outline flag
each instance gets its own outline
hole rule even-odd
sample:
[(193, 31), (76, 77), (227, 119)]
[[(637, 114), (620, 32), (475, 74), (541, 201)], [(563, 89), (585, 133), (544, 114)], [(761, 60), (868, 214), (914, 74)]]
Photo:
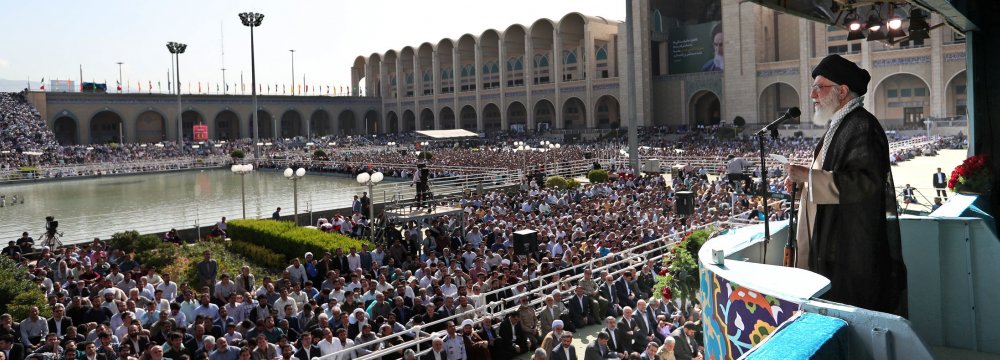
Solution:
[(67, 79), (67, 91), (72, 91), (71, 82), (71, 80)]
[(216, 86), (217, 88), (217, 93), (220, 92), (220, 88), (218, 83), (216, 85), (218, 86)]
[(328, 95), (330, 94), (330, 87), (328, 84), (326, 87), (327, 92), (326, 90), (326, 94)]
[(191, 92), (191, 84), (189, 81), (188, 86), (189, 95)]
[[(44, 91), (45, 90), (44, 81), (44, 76), (41, 80), (40, 85), (40, 90)], [(119, 89), (120, 91), (120, 86)]]
[(267, 90), (267, 91), (269, 95), (270, 91), (271, 87), (269, 83)]
[(305, 91), (307, 94), (308, 92), (308, 85), (304, 85)]
[(161, 80), (160, 82), (159, 80), (157, 84), (158, 92), (162, 92)]
[(198, 83), (198, 89), (199, 95), (202, 91), (202, 87), (200, 81)]
[(301, 94), (301, 89), (302, 85), (300, 84), (296, 85), (298, 86), (298, 89)]
[(263, 92), (262, 84), (258, 84), (258, 92)]
[(286, 92), (286, 85), (284, 84), (282, 84), (282, 94), (285, 94)]
[(150, 80), (148, 84), (149, 85), (148, 92), (151, 93), (152, 87), (152, 83)]
[(137, 81), (137, 84), (138, 90), (141, 94), (141, 81)]
[(225, 84), (225, 91), (228, 92), (229, 88), (228, 84)]

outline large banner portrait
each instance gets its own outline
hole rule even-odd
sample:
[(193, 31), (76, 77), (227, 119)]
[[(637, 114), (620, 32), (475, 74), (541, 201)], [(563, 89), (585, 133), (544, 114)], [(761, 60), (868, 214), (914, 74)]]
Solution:
[(670, 75), (709, 71), (720, 71), (724, 70), (723, 34), (721, 21), (713, 21), (698, 24), (673, 27), (668, 30), (668, 70)]

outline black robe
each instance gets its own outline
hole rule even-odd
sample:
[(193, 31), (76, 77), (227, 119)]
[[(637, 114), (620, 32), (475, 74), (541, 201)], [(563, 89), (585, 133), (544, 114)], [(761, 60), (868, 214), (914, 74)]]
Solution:
[[(839, 192), (839, 204), (818, 204), (809, 250), (808, 269), (831, 279), (831, 289), (820, 298), (873, 310), (906, 316), (906, 269), (902, 257), (897, 208), (889, 160), (889, 149), (885, 132), (875, 116), (859, 106), (843, 118), (832, 139), (823, 162), (823, 170), (832, 172), (834, 182)], [(804, 193), (803, 198), (808, 200), (808, 193)], [(816, 149), (817, 157), (822, 143)]]

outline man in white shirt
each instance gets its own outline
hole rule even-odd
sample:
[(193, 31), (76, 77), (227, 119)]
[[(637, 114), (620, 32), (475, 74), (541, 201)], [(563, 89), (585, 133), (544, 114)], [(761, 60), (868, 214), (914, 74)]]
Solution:
[(284, 310), (285, 306), (289, 305), (292, 307), (293, 311), (297, 313), (299, 311), (296, 301), (288, 296), (289, 294), (287, 289), (282, 289), (280, 298), (275, 301), (274, 308), (279, 310), (278, 312), (277, 319), (281, 320), (285, 318)]
[(292, 259), (292, 264), (285, 269), (289, 272), (289, 277), (292, 283), (301, 285), (308, 279), (306, 274), (305, 267), (301, 263), (301, 262), (298, 258)]
[(448, 360), (467, 360), (467, 355), (463, 337), (456, 333), (456, 327), (453, 321), (447, 321), (447, 333), (443, 340), (444, 349), (447, 354)]
[(171, 282), (170, 274), (163, 274), (162, 277), (163, 282), (156, 286), (157, 290), (163, 290), (163, 298), (168, 301), (172, 301), (176, 298), (177, 292), (177, 286), (176, 282)]
[(194, 310), (195, 317), (201, 315), (205, 317), (210, 318), (214, 321), (218, 320), (219, 313), (219, 309), (217, 305), (210, 302), (210, 298), (208, 294), (202, 294), (200, 301), (200, 306)]

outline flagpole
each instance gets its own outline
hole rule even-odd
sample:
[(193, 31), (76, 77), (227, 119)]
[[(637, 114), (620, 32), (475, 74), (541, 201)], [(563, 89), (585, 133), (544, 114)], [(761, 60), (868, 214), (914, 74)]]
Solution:
[(80, 88), (80, 92), (82, 92), (83, 81), (82, 68), (82, 64), (80, 64), (80, 85), (79, 83)]
[(120, 95), (122, 91), (120, 86), (122, 78), (122, 66), (123, 62), (119, 61), (117, 63), (119, 67), (119, 79), (118, 83), (119, 83), (118, 88), (118, 92)]

